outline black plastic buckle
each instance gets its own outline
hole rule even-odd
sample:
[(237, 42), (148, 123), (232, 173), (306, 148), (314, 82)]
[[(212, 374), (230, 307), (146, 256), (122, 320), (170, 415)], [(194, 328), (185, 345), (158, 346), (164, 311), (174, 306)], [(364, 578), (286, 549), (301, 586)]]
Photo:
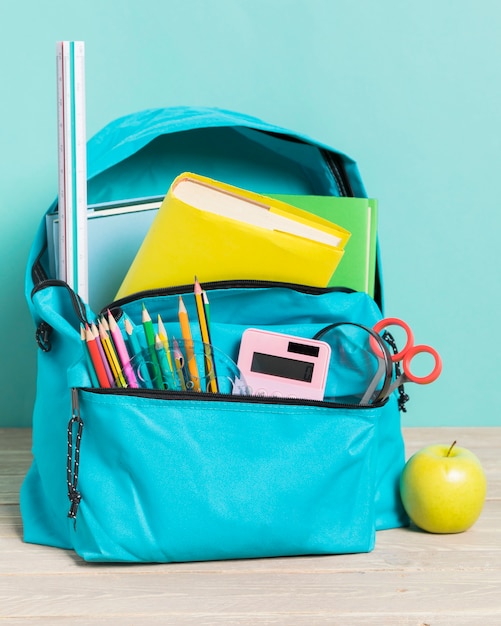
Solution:
[(50, 337), (52, 331), (52, 327), (48, 324), (42, 320), (38, 326), (36, 332), (35, 337), (38, 345), (42, 351), (47, 352), (51, 350), (51, 346)]

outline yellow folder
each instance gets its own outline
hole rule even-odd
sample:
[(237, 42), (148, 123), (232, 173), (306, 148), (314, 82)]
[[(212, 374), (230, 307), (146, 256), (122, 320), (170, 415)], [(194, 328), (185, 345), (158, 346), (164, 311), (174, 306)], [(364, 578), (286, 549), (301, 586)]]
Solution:
[(283, 281), (321, 287), (327, 286), (344, 252), (344, 248), (350, 236), (349, 231), (327, 220), (283, 202), (192, 173), (183, 173), (174, 180), (117, 294), (118, 299), (142, 290), (191, 284), (196, 274), (201, 283), (220, 280), (245, 279)]

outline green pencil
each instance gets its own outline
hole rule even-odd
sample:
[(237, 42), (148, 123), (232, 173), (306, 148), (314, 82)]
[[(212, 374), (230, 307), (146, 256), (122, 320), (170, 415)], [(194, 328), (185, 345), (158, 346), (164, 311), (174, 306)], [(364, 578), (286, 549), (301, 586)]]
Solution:
[(151, 362), (151, 368), (150, 375), (156, 389), (163, 389), (163, 384), (160, 366), (156, 352), (155, 343), (155, 330), (150, 316), (144, 303), (143, 302), (142, 311), (142, 323)]

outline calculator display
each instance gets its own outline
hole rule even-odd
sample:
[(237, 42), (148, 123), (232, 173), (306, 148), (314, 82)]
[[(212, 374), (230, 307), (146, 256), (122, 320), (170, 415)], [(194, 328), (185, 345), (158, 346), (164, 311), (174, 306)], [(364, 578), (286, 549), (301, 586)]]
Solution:
[(314, 363), (292, 359), (280, 356), (266, 354), (259, 352), (254, 352), (251, 365), (251, 371), (258, 373), (306, 382), (311, 382), (314, 368)]

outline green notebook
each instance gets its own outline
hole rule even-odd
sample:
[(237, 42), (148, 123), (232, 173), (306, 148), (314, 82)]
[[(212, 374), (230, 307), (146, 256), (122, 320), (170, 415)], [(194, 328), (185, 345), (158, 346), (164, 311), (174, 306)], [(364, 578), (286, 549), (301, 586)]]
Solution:
[(282, 194), (266, 194), (275, 198), (329, 220), (351, 232), (351, 237), (346, 245), (343, 257), (329, 282), (329, 286), (349, 287), (357, 291), (363, 291), (374, 297), (375, 270), (376, 264), (377, 210), (377, 201), (374, 199), (343, 197)]

